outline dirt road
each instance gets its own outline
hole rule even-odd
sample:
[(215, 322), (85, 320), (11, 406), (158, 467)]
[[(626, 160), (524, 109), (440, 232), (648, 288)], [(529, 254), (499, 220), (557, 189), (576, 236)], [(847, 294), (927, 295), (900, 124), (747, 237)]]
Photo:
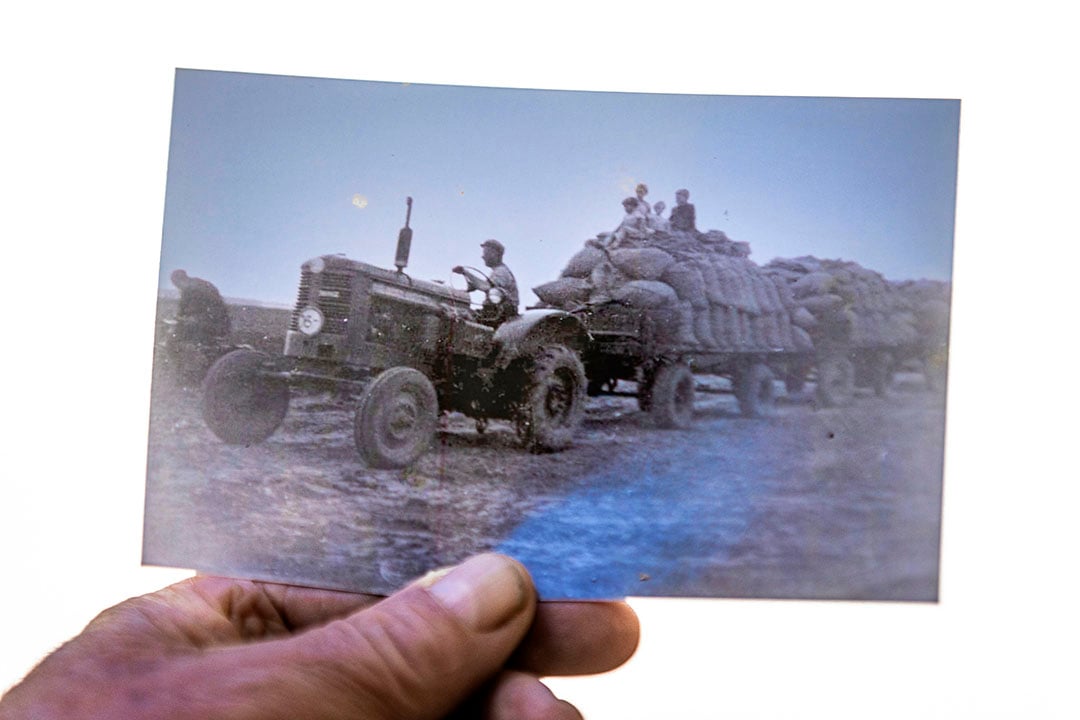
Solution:
[[(741, 419), (731, 395), (698, 393), (696, 425), (685, 431), (660, 431), (630, 398), (591, 398), (586, 422), (573, 449), (557, 454), (531, 455), (518, 448), (510, 426), (494, 422), (483, 436), (462, 416), (449, 416), (433, 451), (408, 470), (369, 470), (353, 448), (351, 402), (331, 395), (294, 397), (284, 425), (268, 441), (253, 447), (226, 447), (207, 430), (199, 416), (197, 390), (156, 383), (150, 435), (144, 552), (146, 562), (222, 573), (384, 593), (426, 570), (492, 547), (517, 556), (530, 566), (544, 597), (613, 597), (627, 595), (714, 595), (741, 597), (934, 600), (937, 590), (944, 407), (940, 394), (925, 392), (915, 376), (902, 377), (888, 399), (860, 395), (850, 408), (823, 410), (797, 398), (781, 403), (775, 417), (764, 420)], [(705, 379), (704, 384), (721, 390), (724, 381)]]

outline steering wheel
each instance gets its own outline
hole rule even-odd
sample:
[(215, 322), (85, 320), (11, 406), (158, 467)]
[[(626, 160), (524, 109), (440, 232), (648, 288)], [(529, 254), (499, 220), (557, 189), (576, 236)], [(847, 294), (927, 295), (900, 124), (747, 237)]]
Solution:
[(486, 291), (492, 287), (491, 279), (482, 271), (472, 266), (457, 266), (454, 270), (465, 277), (469, 284), (471, 289), (482, 290)]
[(471, 266), (456, 266), (453, 271), (462, 275), (466, 278), (468, 285), (467, 291), (477, 290), (482, 291), (485, 297), (485, 304), (499, 305), (505, 299), (505, 293), (503, 289), (494, 285), (490, 278), (483, 271)]

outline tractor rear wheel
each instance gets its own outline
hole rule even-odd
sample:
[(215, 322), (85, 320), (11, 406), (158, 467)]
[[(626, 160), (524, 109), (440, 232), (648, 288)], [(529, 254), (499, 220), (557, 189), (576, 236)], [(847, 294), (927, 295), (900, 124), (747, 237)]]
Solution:
[(354, 437), (356, 448), (369, 466), (379, 468), (399, 468), (412, 464), (428, 449), (434, 439), (438, 421), (438, 399), (433, 385), (424, 374), (413, 368), (401, 366), (388, 369), (377, 376), (366, 389), (357, 406), (354, 423)]
[(207, 425), (217, 437), (227, 444), (240, 445), (251, 445), (265, 440), (278, 428), (286, 414), (289, 402), (289, 387), (284, 379), (261, 372), (269, 361), (269, 355), (251, 350), (240, 349), (229, 353), (216, 361), (209, 369), (203, 383), (202, 416)]
[(527, 378), (526, 388), (517, 410), (515, 423), (519, 436), (526, 447), (533, 452), (557, 451), (569, 446), (583, 419), (587, 381), (584, 368), (576, 353), (561, 344), (542, 347), (533, 359)]

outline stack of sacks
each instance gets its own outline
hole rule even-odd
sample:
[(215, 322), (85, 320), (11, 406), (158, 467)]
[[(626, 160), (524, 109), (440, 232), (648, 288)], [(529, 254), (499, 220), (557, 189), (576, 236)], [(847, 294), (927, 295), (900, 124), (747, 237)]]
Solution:
[(951, 284), (945, 281), (925, 280), (894, 282), (893, 287), (903, 300), (907, 314), (912, 318), (912, 323), (917, 334), (916, 343), (928, 347), (947, 344), (948, 336), (951, 292)]
[(809, 256), (772, 260), (763, 269), (790, 299), (789, 310), (796, 326), (813, 338), (842, 339), (854, 348), (886, 348), (910, 345), (917, 339), (916, 323), (908, 299), (878, 273), (852, 262), (837, 260), (822, 260)]
[(646, 239), (612, 249), (604, 246), (604, 236), (591, 241), (568, 262), (559, 279), (533, 289), (545, 304), (571, 310), (586, 304), (616, 301), (642, 309), (651, 315), (655, 328), (668, 332), (661, 342), (724, 351), (799, 350), (799, 343), (783, 290), (754, 263), (748, 259), (749, 244), (731, 241), (722, 231), (702, 233), (680, 232), (655, 232)]

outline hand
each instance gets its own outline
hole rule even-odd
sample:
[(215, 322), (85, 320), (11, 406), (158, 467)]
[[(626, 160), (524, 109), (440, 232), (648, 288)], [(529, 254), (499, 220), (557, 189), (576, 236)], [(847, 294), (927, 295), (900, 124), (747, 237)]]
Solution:
[(455, 568), (427, 576), (385, 600), (369, 596), (202, 576), (120, 604), (100, 614), (84, 631), (45, 660), (0, 701), (0, 718), (150, 718), (307, 719), (356, 718), (387, 720), (474, 716), (494, 719), (581, 718), (572, 706), (555, 698), (536, 676), (603, 672), (618, 666), (634, 652), (638, 637), (637, 617), (622, 603), (537, 603), (530, 578), (520, 563), (498, 555), (480, 555)]

